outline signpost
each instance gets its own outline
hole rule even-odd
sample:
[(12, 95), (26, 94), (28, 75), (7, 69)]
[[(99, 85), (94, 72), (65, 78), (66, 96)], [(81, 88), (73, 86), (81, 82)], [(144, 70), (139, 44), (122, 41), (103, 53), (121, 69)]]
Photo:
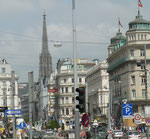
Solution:
[(22, 110), (20, 109), (13, 109), (9, 110), (5, 110), (5, 114), (8, 115), (21, 115), (22, 114)]
[(19, 124), (19, 128), (23, 129), (26, 128), (26, 124), (23, 122), (22, 122)]
[(81, 121), (83, 126), (86, 127), (89, 125), (89, 118), (88, 113), (87, 115), (86, 113), (82, 115), (82, 121)]
[(135, 113), (134, 116), (134, 123), (136, 124), (140, 124), (142, 120), (141, 114), (139, 113)]
[(9, 107), (0, 107), (0, 112), (5, 112), (5, 110), (9, 109), (7, 108)]
[(123, 104), (123, 119), (132, 119), (132, 114), (133, 116), (132, 110), (133, 112), (132, 108), (132, 104), (128, 103), (124, 103), (126, 104)]

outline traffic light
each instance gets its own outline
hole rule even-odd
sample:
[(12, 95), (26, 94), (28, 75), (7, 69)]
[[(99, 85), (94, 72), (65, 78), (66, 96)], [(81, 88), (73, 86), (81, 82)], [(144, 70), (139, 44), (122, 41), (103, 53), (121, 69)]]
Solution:
[(76, 98), (77, 101), (78, 99), (79, 103), (80, 104), (76, 105), (77, 110), (78, 108), (80, 113), (84, 113), (85, 111), (85, 87), (78, 87), (80, 88), (76, 88), (76, 92), (80, 93), (79, 94)]

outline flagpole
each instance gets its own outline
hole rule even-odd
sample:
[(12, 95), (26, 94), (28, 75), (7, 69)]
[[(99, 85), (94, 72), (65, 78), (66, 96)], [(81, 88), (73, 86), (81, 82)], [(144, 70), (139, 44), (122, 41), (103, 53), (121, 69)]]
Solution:
[(138, 15), (140, 15), (140, 11), (139, 4), (139, 0), (138, 2)]
[(119, 25), (120, 19), (118, 17), (118, 31), (120, 34), (120, 23)]

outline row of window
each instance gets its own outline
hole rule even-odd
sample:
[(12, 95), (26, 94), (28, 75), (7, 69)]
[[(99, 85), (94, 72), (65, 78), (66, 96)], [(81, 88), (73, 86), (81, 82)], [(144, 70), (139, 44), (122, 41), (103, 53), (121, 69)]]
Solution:
[[(132, 75), (131, 78), (131, 84), (135, 84), (136, 82), (135, 75)], [(144, 76), (142, 76), (141, 79), (141, 84), (145, 84), (146, 80)]]
[[(136, 99), (136, 90), (132, 90), (132, 98)], [(142, 98), (146, 98), (146, 91), (144, 90), (142, 90)]]
[[(79, 78), (78, 81), (80, 83), (85, 83), (85, 78)], [(69, 79), (70, 81), (69, 77), (68, 79), (64, 78), (62, 81), (64, 82), (62, 83), (66, 83), (70, 82)], [(71, 78), (71, 81), (73, 84), (74, 82), (74, 78)]]
[[(62, 108), (61, 111), (61, 115), (70, 115), (71, 114), (71, 110), (68, 108)], [(73, 113), (73, 112), (72, 111), (72, 113)]]
[(74, 97), (72, 97), (72, 101), (70, 102), (69, 103), (69, 98), (67, 97), (62, 97), (60, 103), (63, 104), (73, 104), (74, 102)]
[(70, 92), (74, 93), (74, 87), (61, 87), (60, 89), (60, 93), (69, 93)]
[[(145, 52), (144, 49), (140, 49), (140, 56), (145, 56)], [(134, 54), (134, 50), (130, 50), (130, 56), (132, 56), (133, 58)]]
[(129, 35), (128, 37), (128, 41), (141, 40), (147, 40), (147, 35), (146, 34), (143, 34), (139, 35), (135, 36), (137, 35)]

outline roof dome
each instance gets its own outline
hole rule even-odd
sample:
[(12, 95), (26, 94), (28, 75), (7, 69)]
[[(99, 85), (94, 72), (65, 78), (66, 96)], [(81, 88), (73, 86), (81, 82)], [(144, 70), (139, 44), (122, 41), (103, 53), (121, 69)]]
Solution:
[(144, 20), (142, 15), (137, 15), (135, 20), (134, 20), (129, 23), (129, 29), (150, 29), (150, 21)]
[(121, 32), (117, 32), (115, 37), (111, 38), (111, 44), (119, 43), (121, 41), (126, 41), (126, 37), (124, 35), (123, 36)]

